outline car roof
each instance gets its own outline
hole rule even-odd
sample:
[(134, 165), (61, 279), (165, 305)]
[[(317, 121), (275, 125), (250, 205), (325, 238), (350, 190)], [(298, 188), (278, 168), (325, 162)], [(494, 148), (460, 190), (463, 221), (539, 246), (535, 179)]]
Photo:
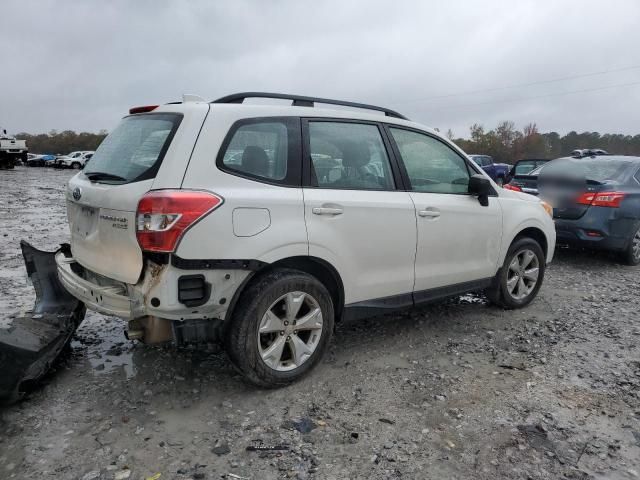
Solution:
[[(212, 112), (216, 111), (231, 118), (249, 118), (275, 116), (290, 116), (312, 118), (334, 118), (388, 123), (420, 130), (445, 138), (438, 130), (409, 120), (390, 110), (374, 106), (368, 106), (374, 109), (383, 109), (379, 111), (369, 109), (367, 105), (348, 102), (329, 107), (322, 100), (335, 101), (328, 99), (314, 99), (323, 106), (311, 106), (289, 105), (283, 103), (269, 104), (241, 103), (231, 102), (227, 103), (209, 102), (189, 99), (188, 101), (170, 103), (158, 106), (153, 112), (166, 112), (187, 113), (194, 109), (210, 107)], [(247, 94), (247, 98), (253, 98), (252, 94)], [(281, 97), (277, 97), (263, 97), (279, 99)], [(360, 109), (353, 105), (361, 105)], [(297, 98), (293, 94), (290, 98)], [(298, 97), (313, 99), (312, 97)], [(388, 112), (392, 112), (391, 116)]]
[(588, 156), (579, 158), (568, 156), (555, 159), (556, 160), (574, 160), (578, 161), (585, 160), (596, 160), (604, 162), (611, 161), (627, 161), (640, 162), (640, 156), (611, 155), (597, 155), (593, 156)]

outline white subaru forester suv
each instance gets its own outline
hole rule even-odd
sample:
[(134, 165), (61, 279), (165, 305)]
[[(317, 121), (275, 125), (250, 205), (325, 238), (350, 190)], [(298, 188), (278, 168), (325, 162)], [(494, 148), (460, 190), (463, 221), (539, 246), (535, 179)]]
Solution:
[[(394, 111), (375, 106), (308, 97), (253, 92), (228, 96), (211, 103), (187, 94), (182, 102), (133, 109), (100, 145), (87, 168), (71, 179), (66, 193), (72, 244), (55, 255), (59, 279), (67, 290), (90, 309), (129, 320), (127, 337), (152, 343), (172, 341), (176, 344), (222, 342), (235, 366), (253, 383), (263, 386), (283, 385), (300, 377), (318, 363), (327, 348), (336, 322), (381, 314), (472, 291), (484, 291), (491, 302), (506, 308), (524, 307), (537, 295), (556, 243), (550, 207), (535, 197), (499, 188), (460, 149), (433, 130), (410, 121)], [(260, 105), (243, 103), (250, 96), (292, 100), (292, 104)], [(319, 109), (315, 104), (340, 105), (339, 109)]]

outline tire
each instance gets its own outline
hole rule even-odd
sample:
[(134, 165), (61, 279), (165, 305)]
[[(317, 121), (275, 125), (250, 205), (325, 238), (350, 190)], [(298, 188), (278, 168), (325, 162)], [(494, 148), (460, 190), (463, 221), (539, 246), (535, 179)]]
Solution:
[(71, 164), (71, 168), (75, 170), (79, 170), (81, 168), (81, 164), (78, 162), (74, 162)]
[[(325, 286), (314, 277), (300, 271), (288, 269), (278, 269), (263, 275), (252, 281), (241, 294), (225, 332), (224, 341), (226, 350), (233, 364), (249, 382), (261, 387), (271, 388), (286, 385), (299, 379), (312, 369), (321, 359), (329, 345), (334, 325), (334, 306), (330, 295)], [(304, 318), (308, 319), (306, 326), (312, 328), (296, 330), (296, 318), (298, 322)], [(288, 304), (299, 310), (296, 316), (289, 313)], [(308, 353), (296, 356), (295, 351)]]
[(627, 248), (622, 254), (621, 256), (624, 263), (631, 266), (636, 266), (640, 264), (640, 227), (632, 235)]
[[(493, 286), (486, 290), (485, 293), (490, 302), (503, 308), (510, 309), (522, 308), (529, 304), (536, 296), (543, 282), (545, 269), (545, 256), (542, 249), (537, 241), (528, 237), (520, 237), (515, 239), (508, 251), (503, 265), (496, 275)], [(532, 269), (537, 268), (537, 276), (534, 284)], [(527, 264), (527, 258), (531, 258)], [(530, 253), (534, 256), (529, 257)]]

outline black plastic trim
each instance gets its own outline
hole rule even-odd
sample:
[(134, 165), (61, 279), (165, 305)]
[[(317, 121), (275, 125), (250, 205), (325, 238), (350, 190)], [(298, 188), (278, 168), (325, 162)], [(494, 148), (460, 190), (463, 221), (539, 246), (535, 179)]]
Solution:
[(414, 305), (413, 297), (411, 293), (402, 294), (359, 302), (351, 304), (345, 305), (342, 320), (348, 321), (377, 316), (413, 307)]
[[(211, 284), (207, 282), (205, 276), (201, 274), (197, 274), (193, 275), (184, 275), (179, 277), (177, 282), (178, 292), (178, 301), (186, 306), (190, 308), (200, 306), (204, 304), (209, 300), (211, 292)], [(203, 290), (201, 296), (194, 298), (189, 298), (189, 292), (199, 290), (199, 289)], [(198, 281), (199, 285), (196, 287), (184, 284), (192, 281)]]
[(184, 259), (176, 255), (171, 255), (171, 265), (182, 270), (203, 270), (207, 269), (238, 270), (258, 271), (268, 264), (259, 260), (247, 259)]
[(461, 283), (453, 285), (397, 295), (348, 304), (344, 308), (343, 319), (349, 321), (391, 313), (428, 303), (434, 301), (466, 293), (484, 289), (490, 287), (493, 283), (495, 277)]
[(413, 296), (415, 305), (418, 305), (445, 298), (484, 289), (490, 287), (495, 277), (488, 278), (455, 284), (453, 285), (414, 292)]
[(292, 106), (298, 106), (313, 107), (315, 103), (319, 103), (332, 105), (336, 105), (383, 112), (385, 116), (408, 120), (405, 116), (393, 110), (383, 107), (368, 104), (324, 98), (288, 94), (261, 92), (244, 92), (232, 94), (218, 99), (210, 103), (243, 103), (246, 98), (263, 98), (292, 100)]
[[(233, 123), (223, 141), (216, 158), (216, 165), (221, 171), (235, 176), (262, 183), (279, 186), (300, 188), (302, 181), (302, 170), (301, 166), (302, 144), (300, 125), (300, 117), (290, 116), (276, 116), (274, 117), (257, 117), (241, 119)], [(224, 156), (234, 136), (238, 129), (246, 125), (257, 124), (262, 123), (281, 123), (287, 128), (287, 169), (285, 177), (280, 180), (254, 175), (231, 168), (223, 163)]]

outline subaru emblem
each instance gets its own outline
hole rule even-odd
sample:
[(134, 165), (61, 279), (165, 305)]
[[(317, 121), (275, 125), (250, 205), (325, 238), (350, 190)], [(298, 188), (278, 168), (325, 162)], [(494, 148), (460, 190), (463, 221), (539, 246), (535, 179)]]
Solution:
[(82, 193), (81, 195), (81, 191), (80, 187), (75, 187), (73, 190), (72, 195), (75, 201), (76, 199), (76, 201), (80, 200)]

